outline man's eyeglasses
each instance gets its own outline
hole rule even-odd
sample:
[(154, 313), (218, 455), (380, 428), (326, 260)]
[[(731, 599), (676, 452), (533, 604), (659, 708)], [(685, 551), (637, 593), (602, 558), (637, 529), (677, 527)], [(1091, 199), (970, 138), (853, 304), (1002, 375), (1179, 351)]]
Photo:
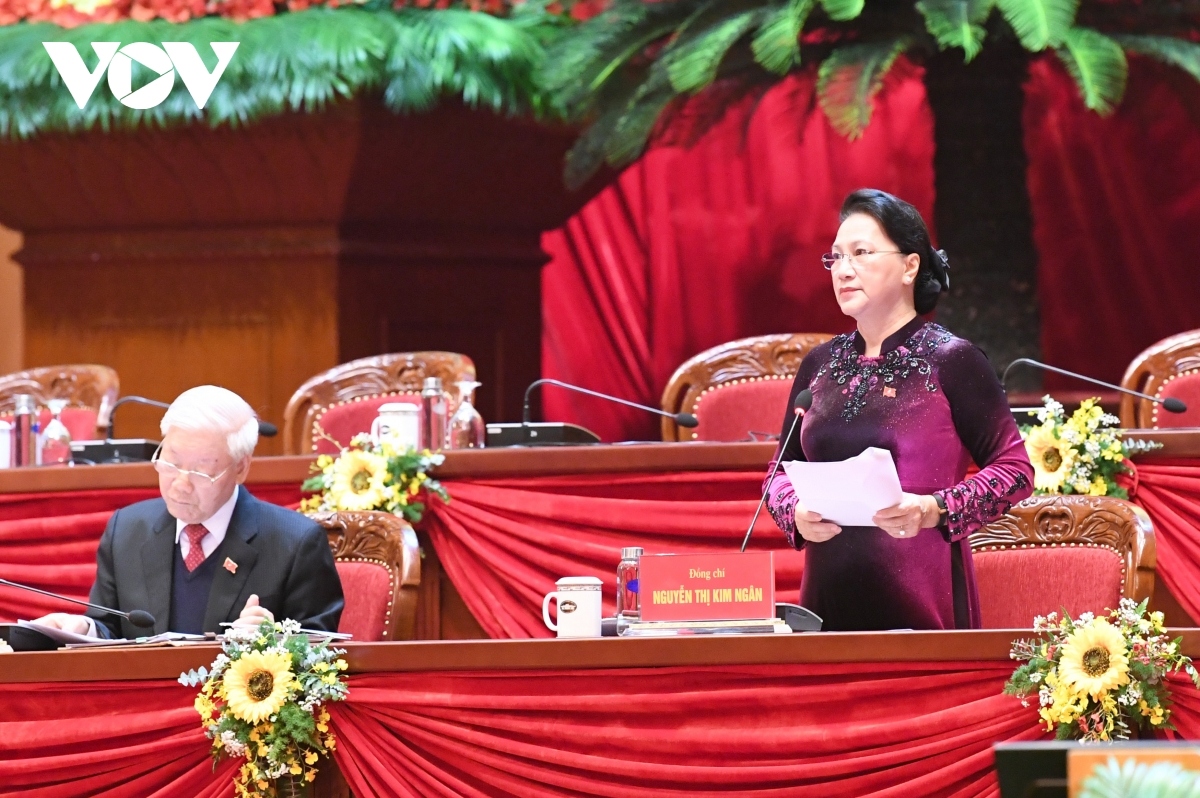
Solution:
[(831, 271), (837, 263), (844, 261), (848, 263), (852, 268), (857, 269), (860, 262), (858, 259), (865, 256), (870, 256), (878, 254), (908, 254), (900, 251), (875, 251), (860, 249), (851, 254), (838, 253), (834, 252), (823, 254), (820, 258), (825, 269)]
[(211, 487), (233, 467), (228, 467), (218, 474), (214, 476), (202, 472), (183, 469), (171, 463), (160, 458), (161, 445), (154, 453), (151, 459), (152, 465), (159, 474), (173, 478), (180, 475), (194, 484), (206, 484)]

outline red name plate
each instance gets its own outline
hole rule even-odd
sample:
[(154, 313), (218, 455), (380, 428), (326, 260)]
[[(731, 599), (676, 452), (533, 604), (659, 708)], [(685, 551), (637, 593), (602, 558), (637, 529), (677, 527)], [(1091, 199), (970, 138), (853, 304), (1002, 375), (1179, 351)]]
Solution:
[(713, 552), (709, 553), (644, 555), (640, 558), (639, 577), (640, 621), (700, 621), (770, 619), (775, 617), (773, 552)]

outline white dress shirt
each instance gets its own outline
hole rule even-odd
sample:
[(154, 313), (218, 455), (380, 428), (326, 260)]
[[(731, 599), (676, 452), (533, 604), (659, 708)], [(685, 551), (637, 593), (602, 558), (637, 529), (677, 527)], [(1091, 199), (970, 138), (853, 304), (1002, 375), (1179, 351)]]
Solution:
[[(230, 498), (208, 519), (201, 522), (208, 532), (200, 542), (201, 547), (206, 559), (220, 544), (226, 535), (239, 494), (240, 486), (236, 486)], [(190, 540), (181, 532), (189, 524), (176, 518), (176, 544), (180, 546), (182, 556), (185, 561), (190, 550)], [(87, 618), (88, 624), (88, 629), (85, 634), (92, 637), (97, 637), (95, 622), (93, 618)]]
[[(207, 534), (200, 541), (201, 548), (205, 558), (211, 555), (224, 539), (239, 495), (240, 487), (235, 485), (235, 489), (228, 500), (208, 519), (200, 523), (207, 529)], [(185, 562), (190, 551), (190, 541), (182, 531), (189, 524), (176, 518), (176, 543), (181, 547), (181, 554)]]

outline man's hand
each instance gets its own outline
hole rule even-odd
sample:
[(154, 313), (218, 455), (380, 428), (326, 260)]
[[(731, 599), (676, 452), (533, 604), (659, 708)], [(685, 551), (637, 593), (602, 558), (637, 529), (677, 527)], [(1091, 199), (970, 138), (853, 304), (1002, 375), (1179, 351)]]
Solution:
[(52, 613), (35, 620), (34, 623), (68, 632), (84, 635), (91, 633), (91, 625), (85, 616), (63, 613)]
[(258, 628), (264, 620), (274, 622), (273, 614), (267, 608), (259, 606), (259, 600), (257, 594), (252, 594), (248, 599), (240, 615), (233, 625), (239, 628)]

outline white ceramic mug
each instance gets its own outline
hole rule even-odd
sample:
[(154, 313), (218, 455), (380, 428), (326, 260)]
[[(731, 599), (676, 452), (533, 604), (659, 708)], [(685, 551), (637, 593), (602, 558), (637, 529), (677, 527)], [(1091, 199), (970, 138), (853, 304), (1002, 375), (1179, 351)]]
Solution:
[(382, 404), (378, 409), (378, 415), (374, 420), (371, 427), (371, 437), (377, 443), (386, 438), (391, 438), (399, 449), (418, 448), (420, 441), (420, 406), (412, 403), (398, 402)]
[[(602, 613), (601, 596), (602, 581), (595, 577), (564, 577), (556, 582), (557, 590), (546, 595), (543, 602), (543, 618), (547, 627), (556, 633), (559, 638), (601, 637), (601, 617)], [(551, 600), (558, 600), (557, 624), (552, 622), (549, 611)]]

